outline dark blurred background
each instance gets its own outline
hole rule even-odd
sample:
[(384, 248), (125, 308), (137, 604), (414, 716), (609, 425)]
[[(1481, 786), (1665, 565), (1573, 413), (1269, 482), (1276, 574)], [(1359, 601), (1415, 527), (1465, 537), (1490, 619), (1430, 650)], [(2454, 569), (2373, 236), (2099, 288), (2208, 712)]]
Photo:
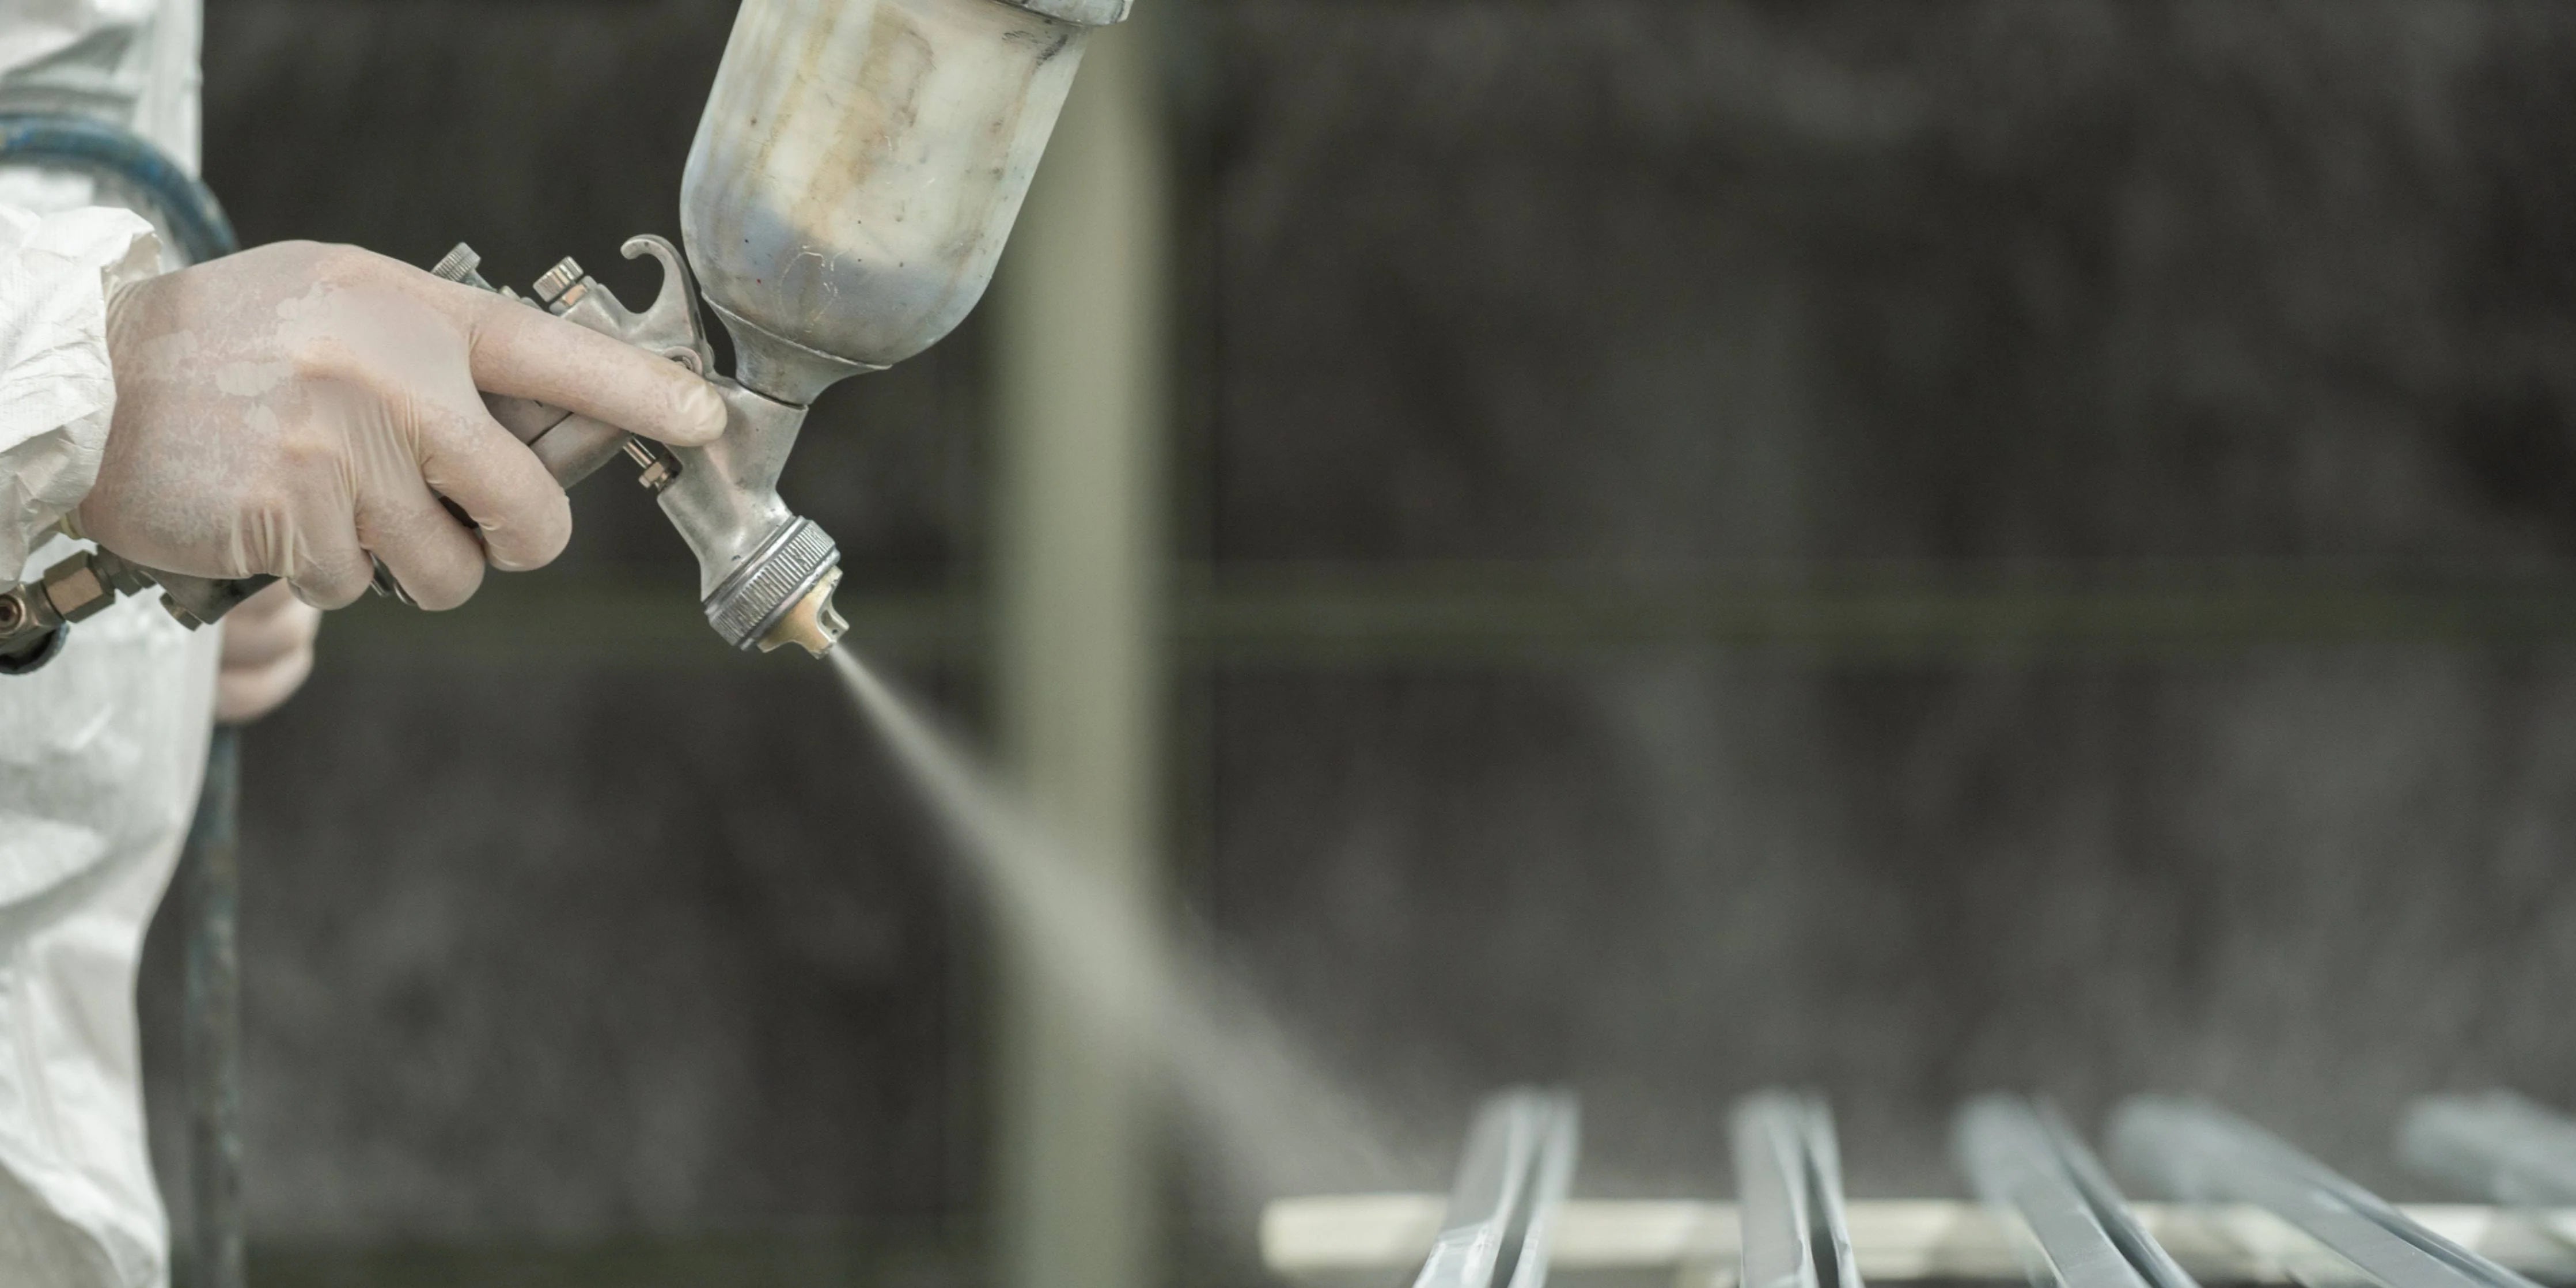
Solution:
[[(2546, 3), (1722, 3), (1717, 0), (1142, 0), (1174, 168), (1170, 861), (1180, 899), (1323, 1062), (1422, 1140), (1453, 1140), (1476, 1093), (1512, 1079), (1566, 1080), (1587, 1096), (1587, 1191), (1723, 1195), (1728, 1100), (1780, 1080), (1833, 1094), (1855, 1193), (1955, 1194), (1943, 1133), (1959, 1096), (2001, 1086), (2049, 1091), (2086, 1122), (2137, 1089), (2210, 1094), (2400, 1197), (2388, 1133), (2407, 1096), (2501, 1084), (2565, 1106), (2576, 1088), (2576, 434), (2576, 13)], [(253, 1273), (275, 1283), (986, 1282), (992, 1199), (988, 943), (928, 820), (810, 662), (727, 655), (698, 621), (687, 555), (643, 495), (610, 474), (578, 492), (573, 553), (437, 620), (372, 605), (334, 616), (310, 690), (247, 739), (243, 861)], [(205, 171), (249, 240), (342, 239), (425, 264), (463, 237), (517, 283), (572, 253), (635, 299), (654, 278), (614, 256), (630, 232), (675, 232), (679, 169), (734, 8), (721, 0), (207, 0)], [(971, 728), (988, 705), (989, 321), (975, 320), (926, 356), (834, 391), (808, 427), (787, 491), (849, 550), (855, 634)], [(1174, 1169), (1175, 1282), (1258, 1282), (1239, 1215), (1192, 1199), (1186, 1160)], [(159, 1068), (175, 1066), (176, 969), (161, 936), (145, 993)], [(1450, 1159), (1407, 1155), (1370, 1185), (1442, 1186)]]

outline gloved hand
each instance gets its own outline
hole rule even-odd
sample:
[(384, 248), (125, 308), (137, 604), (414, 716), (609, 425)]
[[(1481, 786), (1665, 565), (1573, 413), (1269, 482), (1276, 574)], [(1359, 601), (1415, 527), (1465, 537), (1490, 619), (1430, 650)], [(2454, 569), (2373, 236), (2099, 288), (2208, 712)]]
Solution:
[[(478, 589), (485, 564), (511, 571), (539, 567), (559, 554), (571, 532), (567, 498), (533, 453), (486, 413), (477, 389), (542, 400), (672, 444), (701, 444), (721, 434), (726, 414), (713, 388), (680, 366), (530, 307), (355, 248), (281, 242), (150, 279), (120, 291), (109, 303), (108, 338), (117, 399), (96, 482), (76, 512), (79, 530), (116, 554), (149, 567), (203, 576), (279, 575), (308, 603), (327, 608), (350, 603), (372, 580), (372, 552), (423, 608), (453, 608)], [(444, 496), (473, 517), (469, 528), (439, 503)]]
[(321, 611), (294, 598), (286, 583), (269, 586), (229, 612), (221, 621), (222, 641), (216, 700), (216, 720), (229, 724), (246, 724), (265, 717), (292, 696), (310, 675), (314, 661), (314, 647), (322, 616)]

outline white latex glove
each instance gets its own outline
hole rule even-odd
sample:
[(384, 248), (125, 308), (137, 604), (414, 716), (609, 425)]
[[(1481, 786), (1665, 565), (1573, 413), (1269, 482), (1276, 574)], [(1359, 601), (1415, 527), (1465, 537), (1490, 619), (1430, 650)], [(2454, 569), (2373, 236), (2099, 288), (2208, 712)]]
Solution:
[(265, 717), (292, 696), (308, 678), (314, 663), (314, 648), (322, 616), (320, 610), (293, 597), (290, 586), (280, 582), (261, 591), (226, 614), (221, 623), (222, 639), (216, 698), (216, 720), (226, 724), (246, 724)]
[[(713, 388), (678, 365), (518, 303), (355, 248), (281, 242), (151, 279), (121, 290), (108, 305), (108, 341), (117, 399), (96, 482), (76, 512), (81, 533), (141, 565), (202, 576), (279, 575), (309, 604), (338, 608), (365, 591), (377, 556), (424, 609), (455, 607), (478, 589), (485, 564), (511, 571), (541, 566), (559, 554), (571, 533), (567, 497), (533, 454), (487, 414), (476, 390), (534, 398), (673, 444), (701, 444), (721, 434), (726, 414)], [(439, 503), (444, 496), (474, 518), (468, 528)]]

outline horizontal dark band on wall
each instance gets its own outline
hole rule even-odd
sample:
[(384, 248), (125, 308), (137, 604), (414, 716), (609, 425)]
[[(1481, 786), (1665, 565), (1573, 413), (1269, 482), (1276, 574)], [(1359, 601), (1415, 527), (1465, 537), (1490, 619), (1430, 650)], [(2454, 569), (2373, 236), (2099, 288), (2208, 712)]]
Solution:
[[(896, 1284), (919, 1288), (966, 1288), (993, 1283), (991, 1234), (975, 1215), (923, 1216), (845, 1225), (810, 1222), (767, 1229), (679, 1230), (603, 1237), (513, 1238), (492, 1236), (384, 1242), (252, 1237), (247, 1247), (247, 1281), (262, 1288), (802, 1288), (873, 1288)], [(1178, 1231), (1165, 1248), (1167, 1280), (1176, 1283), (1236, 1283), (1256, 1277), (1247, 1229), (1240, 1238), (1210, 1239), (1196, 1231)], [(187, 1244), (180, 1241), (172, 1283), (190, 1284)]]
[[(706, 1285), (795, 1285), (799, 1288), (854, 1288), (878, 1284), (965, 1285), (988, 1280), (976, 1242), (962, 1233), (804, 1230), (729, 1234), (703, 1234), (550, 1244), (539, 1242), (428, 1243), (378, 1246), (254, 1241), (248, 1249), (248, 1280), (265, 1288), (451, 1288), (455, 1285), (509, 1285), (515, 1288), (702, 1288)], [(184, 1259), (173, 1282), (189, 1283)]]
[[(2576, 647), (2576, 582), (2477, 580), (2419, 569), (2302, 571), (2290, 566), (2218, 564), (2091, 567), (1858, 566), (1796, 571), (1734, 570), (1694, 575), (1592, 574), (1556, 566), (1437, 565), (1382, 568), (1274, 567), (1186, 570), (1176, 580), (1167, 618), (1182, 663), (1227, 666), (1483, 665), (1575, 663), (1608, 655), (1754, 650), (1829, 661), (1937, 662), (2181, 658), (2284, 645), (2403, 644), (2471, 648)], [(525, 661), (540, 658), (647, 665), (710, 664), (727, 660), (684, 580), (540, 574), (492, 580), (475, 602), (448, 614), (427, 614), (373, 601), (334, 615), (326, 635), (330, 651), (354, 657)], [(987, 606), (973, 590), (870, 591), (856, 569), (839, 596), (855, 642), (874, 654), (912, 662), (974, 665), (983, 654)]]

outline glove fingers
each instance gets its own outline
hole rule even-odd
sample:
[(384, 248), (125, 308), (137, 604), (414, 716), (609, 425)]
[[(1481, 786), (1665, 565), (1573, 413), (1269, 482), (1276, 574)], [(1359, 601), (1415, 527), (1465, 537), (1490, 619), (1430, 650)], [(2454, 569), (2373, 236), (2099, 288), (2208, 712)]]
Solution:
[(358, 538), (344, 501), (338, 508), (310, 508), (276, 546), (284, 551), (284, 558), (273, 565), (299, 598), (314, 607), (327, 610), (346, 606), (365, 592), (373, 578), (373, 563)]
[(471, 363), (475, 385), (486, 391), (534, 399), (599, 419), (645, 437), (682, 445), (704, 444), (723, 434), (727, 413), (713, 386), (679, 364), (487, 291), (435, 282), (452, 293), (440, 297), (459, 312), (471, 330)]
[(310, 647), (319, 630), (320, 612), (294, 598), (289, 588), (281, 582), (260, 592), (225, 616), (222, 622), (222, 664), (226, 669), (262, 667), (296, 650)]
[(280, 500), (245, 510), (228, 528), (220, 568), (206, 575), (228, 576), (273, 575), (286, 582), (296, 599), (325, 610), (345, 606), (365, 590), (373, 576), (373, 564), (360, 544), (351, 521), (352, 508), (346, 476), (338, 470), (292, 479)]
[(543, 566), (559, 555), (571, 537), (569, 499), (535, 454), (489, 415), (475, 390), (460, 378), (457, 387), (412, 398), (405, 412), (415, 420), (419, 479), (466, 510), (478, 527), (490, 565), (506, 571), (520, 571)]
[(373, 490), (360, 497), (355, 521), (360, 542), (389, 568), (413, 601), (426, 610), (445, 610), (461, 605), (479, 589), (486, 563), (484, 544), (446, 509), (416, 473), (399, 473), (376, 480)]
[(225, 667), (219, 674), (217, 685), (216, 720), (229, 724), (246, 723), (266, 715), (290, 697), (308, 676), (314, 664), (314, 652), (308, 646), (255, 668)]
[[(309, 646), (311, 637), (303, 631), (274, 628), (243, 630), (235, 626), (228, 615), (225, 621), (226, 635), (222, 662), (226, 669), (253, 670), (264, 667), (287, 655)], [(319, 616), (318, 610), (290, 598), (298, 610)]]

